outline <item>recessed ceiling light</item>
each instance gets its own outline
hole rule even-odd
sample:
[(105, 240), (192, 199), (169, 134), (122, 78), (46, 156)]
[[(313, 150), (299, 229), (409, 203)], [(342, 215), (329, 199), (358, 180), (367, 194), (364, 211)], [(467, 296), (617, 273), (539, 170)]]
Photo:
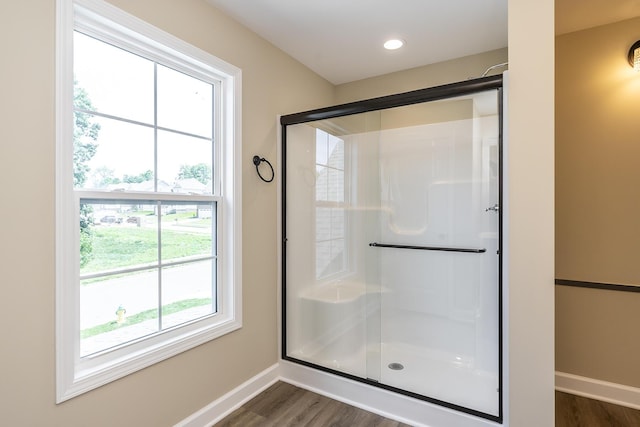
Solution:
[(391, 39), (386, 41), (383, 45), (385, 49), (391, 50), (395, 50), (401, 48), (405, 43), (403, 40), (399, 39)]

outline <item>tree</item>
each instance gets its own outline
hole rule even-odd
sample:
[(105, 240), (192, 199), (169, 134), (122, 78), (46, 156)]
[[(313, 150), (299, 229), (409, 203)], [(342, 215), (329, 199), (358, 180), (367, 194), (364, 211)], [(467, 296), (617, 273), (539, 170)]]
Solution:
[(178, 174), (177, 179), (184, 179), (193, 178), (197, 180), (203, 184), (207, 184), (211, 180), (212, 172), (211, 168), (208, 164), (204, 163), (199, 163), (195, 165), (183, 165), (181, 166)]
[(154, 179), (154, 174), (152, 170), (148, 170), (144, 172), (137, 175), (130, 175), (124, 174), (122, 181), (125, 183), (140, 183), (152, 180)]
[(105, 188), (111, 184), (120, 184), (122, 179), (115, 177), (115, 171), (105, 166), (102, 166), (95, 169), (91, 174), (93, 183), (96, 188)]
[[(74, 80), (74, 125), (73, 144), (74, 148), (73, 155), (73, 168), (74, 188), (80, 188), (86, 183), (90, 169), (88, 164), (96, 153), (98, 145), (97, 141), (100, 128), (100, 124), (92, 122), (91, 115), (81, 110), (91, 111), (95, 110), (87, 93), (84, 88), (78, 86), (78, 82)], [(85, 204), (80, 204), (80, 267), (84, 267), (92, 258), (93, 252), (93, 235), (91, 227), (91, 222), (92, 206)]]
[(74, 81), (74, 123), (75, 121), (73, 142), (74, 146), (73, 162), (74, 168), (74, 187), (82, 187), (86, 182), (88, 173), (90, 169), (88, 163), (96, 153), (98, 145), (97, 140), (100, 129), (100, 124), (92, 122), (90, 114), (80, 110), (86, 110), (90, 111), (94, 109), (90, 99), (85, 89), (78, 86), (77, 81)]

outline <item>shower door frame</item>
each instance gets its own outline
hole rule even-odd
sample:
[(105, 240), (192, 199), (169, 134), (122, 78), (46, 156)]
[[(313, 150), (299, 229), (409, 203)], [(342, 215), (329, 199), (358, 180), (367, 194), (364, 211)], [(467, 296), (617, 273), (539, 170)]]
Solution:
[[(503, 420), (503, 392), (504, 388), (503, 365), (503, 213), (503, 75), (491, 76), (401, 93), (343, 104), (281, 116), (280, 121), (281, 129), (281, 240), (281, 358), (284, 360), (397, 393), (502, 424)], [(287, 194), (286, 190), (287, 178), (287, 126), (357, 114), (469, 95), (496, 89), (498, 109), (498, 204), (498, 265), (498, 410), (497, 416), (388, 385), (296, 358), (287, 355), (286, 271), (287, 243)]]

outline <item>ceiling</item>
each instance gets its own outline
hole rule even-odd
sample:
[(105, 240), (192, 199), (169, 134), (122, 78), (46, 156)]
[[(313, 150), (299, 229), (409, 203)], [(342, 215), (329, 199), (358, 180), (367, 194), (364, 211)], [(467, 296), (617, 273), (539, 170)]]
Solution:
[[(507, 46), (507, 0), (262, 0), (206, 0), (290, 55), (335, 85), (501, 48)], [(640, 0), (556, 0), (556, 33), (561, 34), (640, 16)], [(389, 38), (400, 38), (406, 41), (405, 47), (395, 51), (387, 51), (381, 45)]]
[[(206, 0), (208, 1), (334, 84), (339, 84), (500, 48), (507, 46), (507, 0), (303, 0)], [(405, 39), (406, 45), (397, 51), (386, 51), (381, 44), (391, 37)]]

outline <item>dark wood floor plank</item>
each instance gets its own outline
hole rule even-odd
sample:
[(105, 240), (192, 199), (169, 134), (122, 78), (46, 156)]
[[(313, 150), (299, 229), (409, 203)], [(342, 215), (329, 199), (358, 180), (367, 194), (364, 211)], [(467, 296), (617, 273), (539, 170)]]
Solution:
[(221, 427), (260, 427), (264, 426), (266, 422), (266, 418), (257, 414), (250, 412), (245, 409), (241, 407), (228, 416), (223, 420), (215, 425)]
[(583, 397), (561, 392), (556, 392), (556, 427), (636, 427), (640, 426), (640, 410), (633, 409), (609, 403)]
[(217, 427), (243, 427), (247, 426), (274, 427), (292, 427), (296, 426), (313, 427), (411, 427), (369, 412), (283, 382), (278, 382), (248, 402), (218, 423)]
[(274, 425), (295, 426), (302, 426), (313, 425), (319, 414), (324, 412), (327, 405), (330, 399), (302, 389), (295, 391), (301, 395), (296, 401), (296, 403), (291, 405), (284, 411), (268, 418), (274, 422)]
[(359, 409), (353, 407), (337, 401), (331, 400), (325, 407), (324, 409), (314, 421), (316, 426), (322, 426), (343, 427), (360, 425), (355, 423), (355, 411)]
[[(278, 382), (242, 406), (217, 424), (220, 427), (389, 427), (412, 427), (405, 424), (397, 422), (283, 382)], [(556, 427), (640, 427), (640, 411), (604, 402), (560, 392), (556, 392)]]
[(556, 422), (556, 427), (567, 427), (580, 425), (580, 414), (577, 409), (575, 400), (573, 400), (569, 394), (557, 392), (555, 400), (556, 408), (555, 416)]
[(296, 404), (297, 400), (302, 397), (301, 389), (284, 382), (279, 381), (260, 394), (258, 398), (254, 398), (242, 406), (249, 411), (265, 417), (269, 417), (278, 416), (281, 412), (285, 411), (291, 406)]

